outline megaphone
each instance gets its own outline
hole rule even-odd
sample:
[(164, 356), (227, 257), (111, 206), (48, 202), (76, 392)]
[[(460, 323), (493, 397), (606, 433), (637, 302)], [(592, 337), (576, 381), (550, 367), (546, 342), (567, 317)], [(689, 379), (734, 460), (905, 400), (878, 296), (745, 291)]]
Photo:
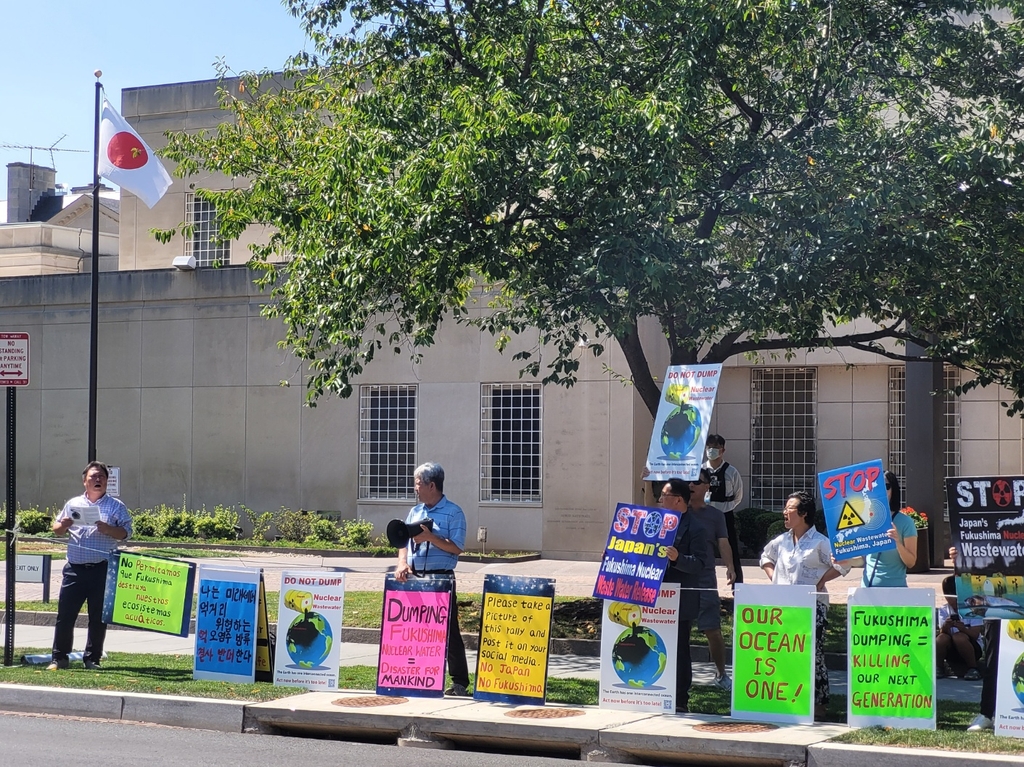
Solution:
[(389, 542), (395, 548), (404, 548), (410, 540), (421, 533), (423, 529), (432, 530), (433, 526), (433, 519), (426, 518), (417, 522), (407, 524), (402, 520), (394, 519), (389, 522), (386, 529), (386, 535)]

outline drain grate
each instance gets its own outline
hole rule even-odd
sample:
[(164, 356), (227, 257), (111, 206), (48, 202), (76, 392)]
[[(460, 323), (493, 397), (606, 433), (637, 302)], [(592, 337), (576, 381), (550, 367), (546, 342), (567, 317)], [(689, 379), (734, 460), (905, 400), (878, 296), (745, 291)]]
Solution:
[(559, 719), (584, 715), (585, 711), (581, 709), (569, 708), (530, 708), (528, 709), (517, 709), (506, 713), (505, 716), (513, 718), (536, 719)]
[(704, 723), (694, 726), (694, 730), (706, 732), (727, 733), (749, 733), (764, 732), (778, 729), (777, 725), (769, 724), (741, 722), (719, 722), (715, 723)]
[(401, 704), (409, 701), (404, 697), (374, 696), (361, 696), (359, 697), (344, 698), (333, 701), (333, 705), (345, 707), (366, 708)]

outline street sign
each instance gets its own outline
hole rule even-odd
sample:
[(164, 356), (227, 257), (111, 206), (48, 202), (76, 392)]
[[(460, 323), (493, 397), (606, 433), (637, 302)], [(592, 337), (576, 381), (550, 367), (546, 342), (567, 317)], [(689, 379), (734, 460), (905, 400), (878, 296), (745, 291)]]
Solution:
[(108, 482), (106, 494), (115, 498), (119, 498), (120, 471), (120, 467), (116, 466), (108, 466)]
[(21, 332), (0, 332), (0, 387), (29, 386), (29, 334)]

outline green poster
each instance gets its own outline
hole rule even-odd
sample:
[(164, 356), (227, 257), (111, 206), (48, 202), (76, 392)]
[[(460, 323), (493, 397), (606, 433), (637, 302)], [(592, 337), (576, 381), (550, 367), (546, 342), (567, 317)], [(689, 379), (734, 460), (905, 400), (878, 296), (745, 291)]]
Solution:
[(935, 717), (934, 700), (934, 608), (930, 605), (858, 605), (854, 599), (849, 605), (849, 720), (851, 726), (887, 725), (892, 726), (908, 725), (905, 720), (918, 720), (917, 727), (930, 727)]
[[(815, 608), (812, 594), (809, 606), (797, 606), (741, 604), (738, 598), (735, 609), (734, 661), (734, 682), (732, 700), (732, 715), (757, 714), (769, 721), (813, 721)], [(771, 586), (778, 591), (786, 587)]]
[(196, 566), (189, 562), (118, 552), (111, 557), (104, 600), (104, 621), (110, 624), (128, 626), (163, 633), (188, 636)]

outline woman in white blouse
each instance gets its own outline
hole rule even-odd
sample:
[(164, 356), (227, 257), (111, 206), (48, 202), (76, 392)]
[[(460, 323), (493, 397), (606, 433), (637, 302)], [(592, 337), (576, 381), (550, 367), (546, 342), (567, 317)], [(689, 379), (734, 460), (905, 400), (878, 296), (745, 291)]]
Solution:
[(782, 516), (787, 530), (767, 544), (760, 559), (760, 565), (774, 584), (813, 586), (818, 595), (816, 621), (815, 700), (816, 717), (823, 715), (829, 696), (828, 674), (824, 656), (824, 637), (827, 620), (828, 596), (826, 584), (831, 580), (847, 573), (848, 569), (833, 562), (828, 538), (814, 528), (816, 510), (814, 498), (807, 492), (796, 492), (789, 496)]

